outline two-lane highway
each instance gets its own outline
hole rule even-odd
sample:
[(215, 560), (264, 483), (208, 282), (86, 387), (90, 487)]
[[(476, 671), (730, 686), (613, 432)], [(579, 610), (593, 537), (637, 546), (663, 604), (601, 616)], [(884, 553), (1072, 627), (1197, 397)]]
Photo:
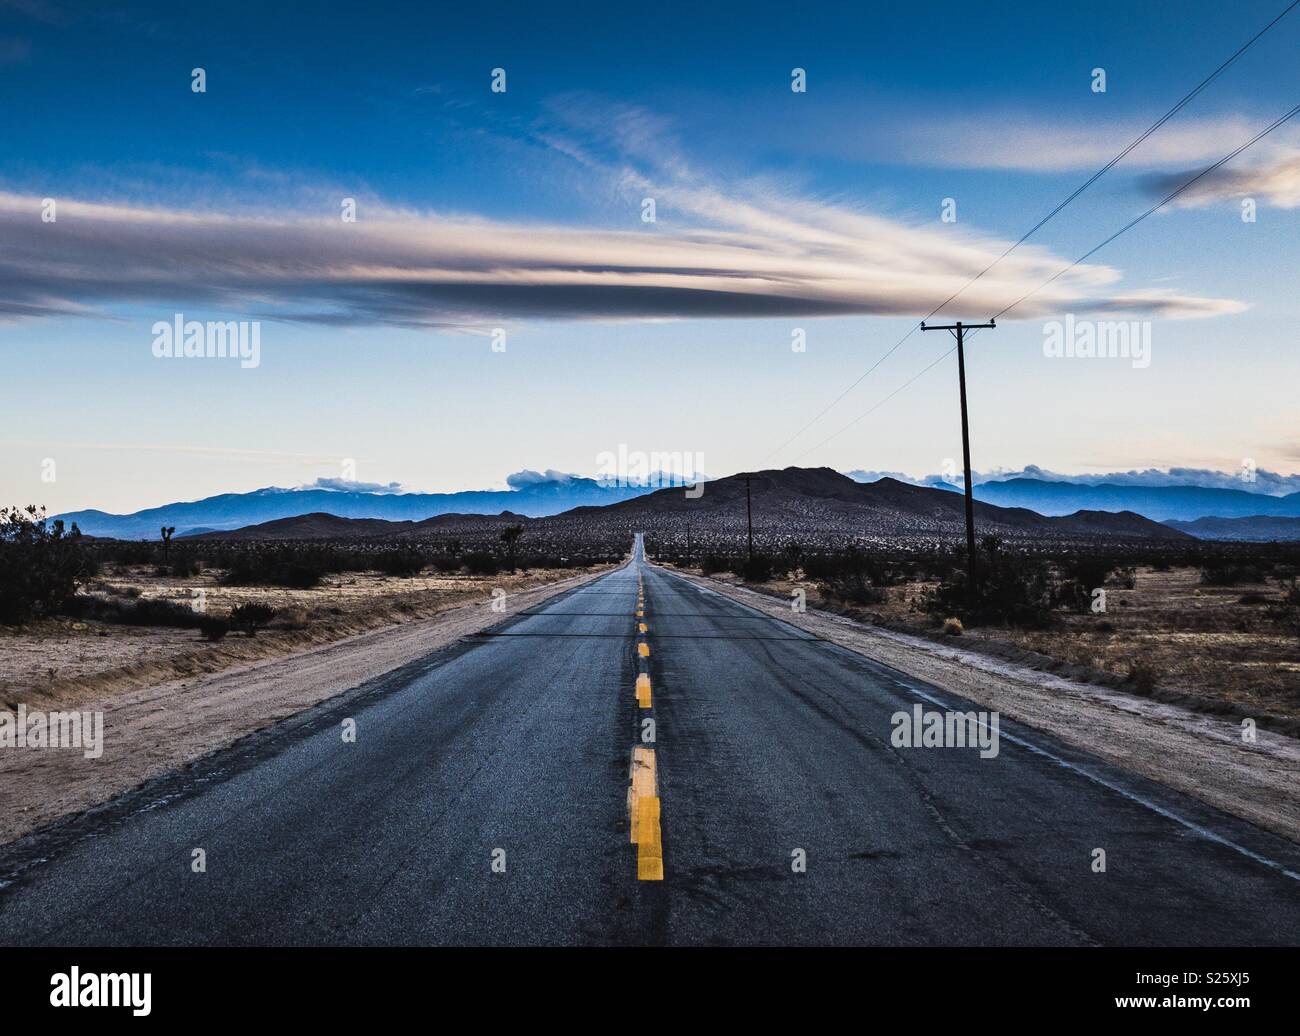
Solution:
[[(270, 730), (102, 809), (0, 852), (0, 944), (218, 944), (823, 943), (914, 944), (1294, 944), (1300, 932), (1300, 848), (1187, 798), (1114, 769), (1035, 731), (1002, 721), (996, 757), (972, 747), (899, 747), (890, 720), (899, 711), (977, 708), (644, 562), (639, 542), (631, 564)], [(636, 817), (654, 818), (659, 829), (633, 842)]]

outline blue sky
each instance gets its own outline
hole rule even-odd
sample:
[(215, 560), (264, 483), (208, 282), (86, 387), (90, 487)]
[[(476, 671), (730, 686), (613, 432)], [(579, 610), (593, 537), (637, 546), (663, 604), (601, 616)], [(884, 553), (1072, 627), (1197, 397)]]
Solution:
[[(663, 5), (627, 12), (592, 3), (554, 12), (535, 5), (343, 5), (276, 11), (264, 5), (91, 5), (0, 2), (0, 350), (5, 366), (0, 484), (5, 500), (124, 511), (172, 500), (341, 475), (429, 491), (496, 486), (521, 467), (594, 473), (597, 454), (619, 448), (700, 453), (710, 474), (790, 463), (929, 474), (960, 453), (954, 362), (949, 358), (859, 422), (851, 422), (949, 348), (947, 336), (915, 334), (837, 406), (783, 449), (779, 448), (907, 331), (1282, 10), (1286, 2), (1046, 5)], [(1031, 299), (969, 348), (974, 463), (981, 470), (1037, 464), (1067, 473), (1190, 466), (1235, 471), (1245, 459), (1286, 474), (1300, 469), (1295, 399), (1300, 119)], [(980, 320), (1036, 286), (1184, 180), (1298, 102), (1299, 9), (1107, 176), (966, 293), (950, 313)], [(153, 356), (153, 325), (178, 313), (199, 321), (261, 320), (260, 364)], [(1043, 356), (1044, 326), (1065, 315), (1150, 322), (1151, 362)], [(805, 69), (807, 92), (791, 92), (791, 69)], [(356, 223), (340, 220), (342, 199), (356, 199)], [(193, 68), (205, 69), (207, 92), (191, 90)], [(506, 92), (491, 91), (492, 69), (505, 69)], [(1106, 92), (1093, 91), (1093, 68), (1106, 69)], [(56, 201), (57, 220), (41, 222), (44, 199)], [(490, 348), (493, 329), (506, 330), (505, 352)], [(955, 201), (957, 221), (941, 221), (944, 198)], [(655, 223), (642, 221), (644, 198), (655, 198)], [(794, 329), (805, 331), (807, 351), (791, 351)]]

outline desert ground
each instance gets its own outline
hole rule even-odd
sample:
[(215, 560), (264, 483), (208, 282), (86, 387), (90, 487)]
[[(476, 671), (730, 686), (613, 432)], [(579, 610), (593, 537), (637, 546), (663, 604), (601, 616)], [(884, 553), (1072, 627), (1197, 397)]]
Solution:
[[(1058, 611), (1052, 629), (1023, 629), (1008, 625), (981, 625), (961, 630), (962, 646), (986, 650), (1008, 658), (1043, 657), (1029, 661), (1077, 678), (1121, 686), (1130, 693), (1192, 704), (1204, 710), (1272, 719), (1274, 727), (1300, 733), (1300, 636), (1275, 619), (1275, 610), (1282, 606), (1287, 591), (1274, 582), (1252, 582), (1229, 586), (1206, 585), (1197, 567), (1136, 567), (1133, 586), (1107, 585), (1105, 613)], [(823, 585), (797, 570), (762, 583), (748, 584), (730, 572), (712, 573), (713, 580), (745, 585), (788, 602), (796, 590), (804, 590), (808, 606), (890, 628), (947, 639), (943, 617), (927, 613), (921, 602), (939, 585), (937, 580), (917, 580), (881, 588), (885, 599), (869, 606), (855, 606), (831, 595)], [(701, 575), (697, 566), (682, 570)]]
[(216, 643), (208, 642), (198, 629), (131, 625), (94, 619), (57, 616), (16, 628), (0, 626), (0, 704), (70, 704), (107, 693), (124, 691), (170, 680), (217, 672), (255, 661), (278, 657), (388, 626), (428, 618), (454, 608), (490, 601), (494, 589), (509, 595), (568, 578), (587, 569), (540, 569), (484, 576), (427, 572), (412, 576), (388, 576), (374, 571), (329, 574), (314, 588), (223, 585), (221, 569), (208, 569), (184, 578), (158, 574), (156, 565), (108, 565), (86, 588), (89, 594), (112, 603), (158, 600), (193, 609), (200, 601), (206, 614), (226, 614), (237, 605), (257, 601), (276, 610), (270, 625), (253, 636), (232, 632)]

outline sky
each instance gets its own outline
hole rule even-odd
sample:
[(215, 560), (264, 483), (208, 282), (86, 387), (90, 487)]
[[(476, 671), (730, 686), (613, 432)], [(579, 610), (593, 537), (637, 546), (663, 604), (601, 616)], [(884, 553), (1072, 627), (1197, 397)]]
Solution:
[[(0, 499), (116, 512), (221, 493), (340, 479), (432, 491), (503, 487), (521, 469), (595, 474), (602, 453), (688, 453), (708, 475), (792, 464), (922, 475), (950, 470), (961, 449), (952, 337), (909, 329), (958, 291), (934, 319), (982, 322), (1024, 298), (966, 345), (973, 463), (982, 472), (1040, 467), (1069, 475), (1159, 468), (1300, 472), (1297, 210), (1300, 206), (1300, 118), (1284, 125), (1079, 265), (1069, 264), (1300, 102), (1300, 7), (1281, 20), (1205, 90), (1027, 241), (975, 279), (1012, 244), (1284, 9), (1288, 0), (1168, 4), (854, 4), (462, 5), (86, 4), (0, 0)], [(256, 325), (256, 356), (166, 356), (177, 315), (182, 323)], [(1047, 355), (1049, 337), (1131, 321), (1140, 356)]]

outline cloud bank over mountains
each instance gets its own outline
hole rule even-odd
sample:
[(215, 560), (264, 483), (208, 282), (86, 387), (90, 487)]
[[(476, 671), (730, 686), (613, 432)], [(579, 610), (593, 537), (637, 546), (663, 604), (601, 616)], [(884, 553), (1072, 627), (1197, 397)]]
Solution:
[(309, 486), (300, 487), (304, 489), (320, 489), (340, 492), (386, 494), (397, 494), (405, 491), (401, 483), (391, 482), (386, 484), (380, 483), (355, 481), (342, 478), (331, 478), (319, 477)]
[(548, 468), (543, 472), (526, 469), (507, 475), (506, 482), (510, 489), (518, 489), (545, 484), (566, 484), (581, 476), (563, 472)]
[[(991, 472), (973, 472), (973, 484), (1022, 478), (1091, 486), (1106, 484), (1133, 487), (1189, 486), (1235, 490), (1280, 496), (1300, 491), (1300, 474), (1284, 475), (1262, 469), (1253, 470), (1253, 481), (1246, 481), (1240, 472), (1230, 473), (1198, 468), (1175, 467), (1167, 470), (1151, 469), (1093, 474), (1069, 475), (1057, 473), (1036, 465), (1028, 465), (1020, 469), (995, 468)], [(950, 477), (934, 474), (917, 478), (900, 472), (868, 471), (859, 469), (845, 473), (857, 481), (868, 482), (887, 477), (918, 485), (962, 485), (961, 471)]]

